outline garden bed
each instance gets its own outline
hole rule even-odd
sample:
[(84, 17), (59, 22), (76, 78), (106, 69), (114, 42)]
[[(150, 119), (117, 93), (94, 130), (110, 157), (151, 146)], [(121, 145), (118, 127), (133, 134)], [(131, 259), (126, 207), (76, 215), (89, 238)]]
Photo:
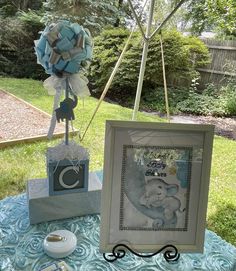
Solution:
[(174, 122), (192, 123), (207, 124), (211, 124), (215, 125), (215, 134), (221, 136), (231, 139), (236, 140), (236, 117), (228, 118), (219, 117), (207, 116), (203, 116), (183, 115), (178, 115), (171, 117), (173, 123)]

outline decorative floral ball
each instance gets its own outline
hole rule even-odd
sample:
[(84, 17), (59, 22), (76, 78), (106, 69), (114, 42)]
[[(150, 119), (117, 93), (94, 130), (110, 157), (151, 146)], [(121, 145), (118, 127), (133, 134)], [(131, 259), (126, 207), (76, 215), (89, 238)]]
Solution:
[(79, 72), (79, 71), (87, 66), (92, 57), (92, 39), (89, 30), (85, 29), (77, 23), (71, 23), (68, 21), (62, 20), (55, 24), (52, 24), (46, 27), (42, 33), (39, 40), (35, 41), (35, 49), (37, 57), (38, 64), (41, 64), (44, 68), (47, 74), (54, 74), (60, 77), (64, 74), (74, 74)]

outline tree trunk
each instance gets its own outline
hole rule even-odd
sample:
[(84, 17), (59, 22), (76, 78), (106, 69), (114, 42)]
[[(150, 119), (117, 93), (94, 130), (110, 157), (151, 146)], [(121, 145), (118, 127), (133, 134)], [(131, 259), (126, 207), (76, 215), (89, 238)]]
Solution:
[[(119, 27), (120, 23), (120, 18), (118, 17), (114, 25), (114, 27)], [(123, 4), (123, 0), (118, 0), (118, 9), (121, 9)]]
[(29, 2), (31, 1), (27, 0), (22, 0), (24, 1), (21, 1), (20, 9), (24, 11), (27, 11), (29, 7)]

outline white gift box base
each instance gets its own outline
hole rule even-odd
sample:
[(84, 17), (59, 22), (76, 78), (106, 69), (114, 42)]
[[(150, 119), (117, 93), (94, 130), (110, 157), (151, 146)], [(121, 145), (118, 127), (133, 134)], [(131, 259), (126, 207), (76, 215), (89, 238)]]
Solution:
[(96, 174), (97, 173), (89, 172), (89, 181), (88, 192), (83, 192), (67, 194), (53, 196), (49, 196), (49, 188), (48, 179), (33, 179), (28, 181), (27, 186), (28, 203), (30, 224), (32, 224), (49, 221), (79, 216), (91, 214), (96, 214), (100, 213), (101, 197), (101, 193), (102, 185)]

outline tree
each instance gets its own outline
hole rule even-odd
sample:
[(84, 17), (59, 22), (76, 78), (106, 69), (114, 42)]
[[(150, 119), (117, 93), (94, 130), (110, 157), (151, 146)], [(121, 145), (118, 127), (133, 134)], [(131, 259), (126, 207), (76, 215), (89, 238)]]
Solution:
[[(118, 9), (121, 10), (123, 6), (123, 2), (125, 1), (122, 0), (118, 0)], [(114, 25), (115, 27), (119, 27), (120, 25), (120, 20), (119, 16), (116, 20), (115, 24)]]
[(45, 73), (41, 67), (37, 65), (34, 47), (34, 40), (38, 39), (38, 32), (43, 29), (44, 25), (41, 21), (41, 10), (37, 11), (42, 7), (42, 1), (34, 0), (29, 1), (11, 0), (0, 0), (0, 26), (1, 24), (0, 33), (0, 75), (5, 75), (17, 77), (29, 77), (37, 79), (42, 79)]
[(120, 16), (120, 13), (118, 7), (119, 4), (122, 5), (122, 1), (112, 0), (95, 1), (93, 0), (45, 0), (44, 6), (46, 9), (46, 14), (44, 20), (48, 23), (55, 21), (62, 18), (69, 19), (72, 21), (75, 21), (91, 30), (91, 32), (96, 33), (100, 31), (105, 25), (114, 25), (117, 21)]
[[(131, 0), (133, 7), (141, 22), (144, 23), (147, 18), (147, 12), (146, 14), (147, 4), (143, 10), (144, 1), (145, 2), (147, 1), (145, 0)], [(126, 21), (126, 22), (129, 26), (130, 23), (130, 21), (132, 26), (134, 21), (135, 21), (133, 13), (127, 1), (128, 0), (126, 0), (123, 5), (123, 10)]]
[(236, 37), (236, 26), (235, 22), (236, 14), (236, 0), (200, 0), (196, 1), (192, 0), (188, 2), (186, 18), (192, 21), (192, 32), (196, 34), (200, 34), (200, 33), (208, 28), (213, 29), (219, 33), (228, 36), (232, 36)]
[[(154, 19), (155, 25), (157, 25), (163, 22), (163, 21), (173, 10), (176, 5), (179, 1), (173, 0), (156, 0), (154, 8)], [(181, 6), (174, 15), (170, 19), (167, 23), (165, 28), (170, 29), (176, 28), (174, 29), (176, 29), (180, 27), (183, 28), (184, 20), (185, 9), (184, 6)]]
[[(37, 64), (34, 48), (34, 41), (37, 37), (38, 31), (42, 29), (43, 25), (38, 21), (36, 24), (36, 14), (31, 21), (30, 18), (26, 19), (26, 13), (21, 15), (24, 19), (17, 17), (0, 18), (0, 26), (1, 24), (0, 33), (0, 75), (8, 76), (12, 76), (20, 78), (24, 77), (28, 78), (41, 79), (45, 78), (45, 73), (41, 66)], [(32, 20), (35, 22), (32, 25)], [(29, 16), (32, 17), (32, 14)]]
[(13, 16), (15, 16), (18, 11), (28, 11), (29, 9), (33, 10), (37, 10), (41, 8), (43, 0), (0, 0), (0, 15), (4, 17)]

